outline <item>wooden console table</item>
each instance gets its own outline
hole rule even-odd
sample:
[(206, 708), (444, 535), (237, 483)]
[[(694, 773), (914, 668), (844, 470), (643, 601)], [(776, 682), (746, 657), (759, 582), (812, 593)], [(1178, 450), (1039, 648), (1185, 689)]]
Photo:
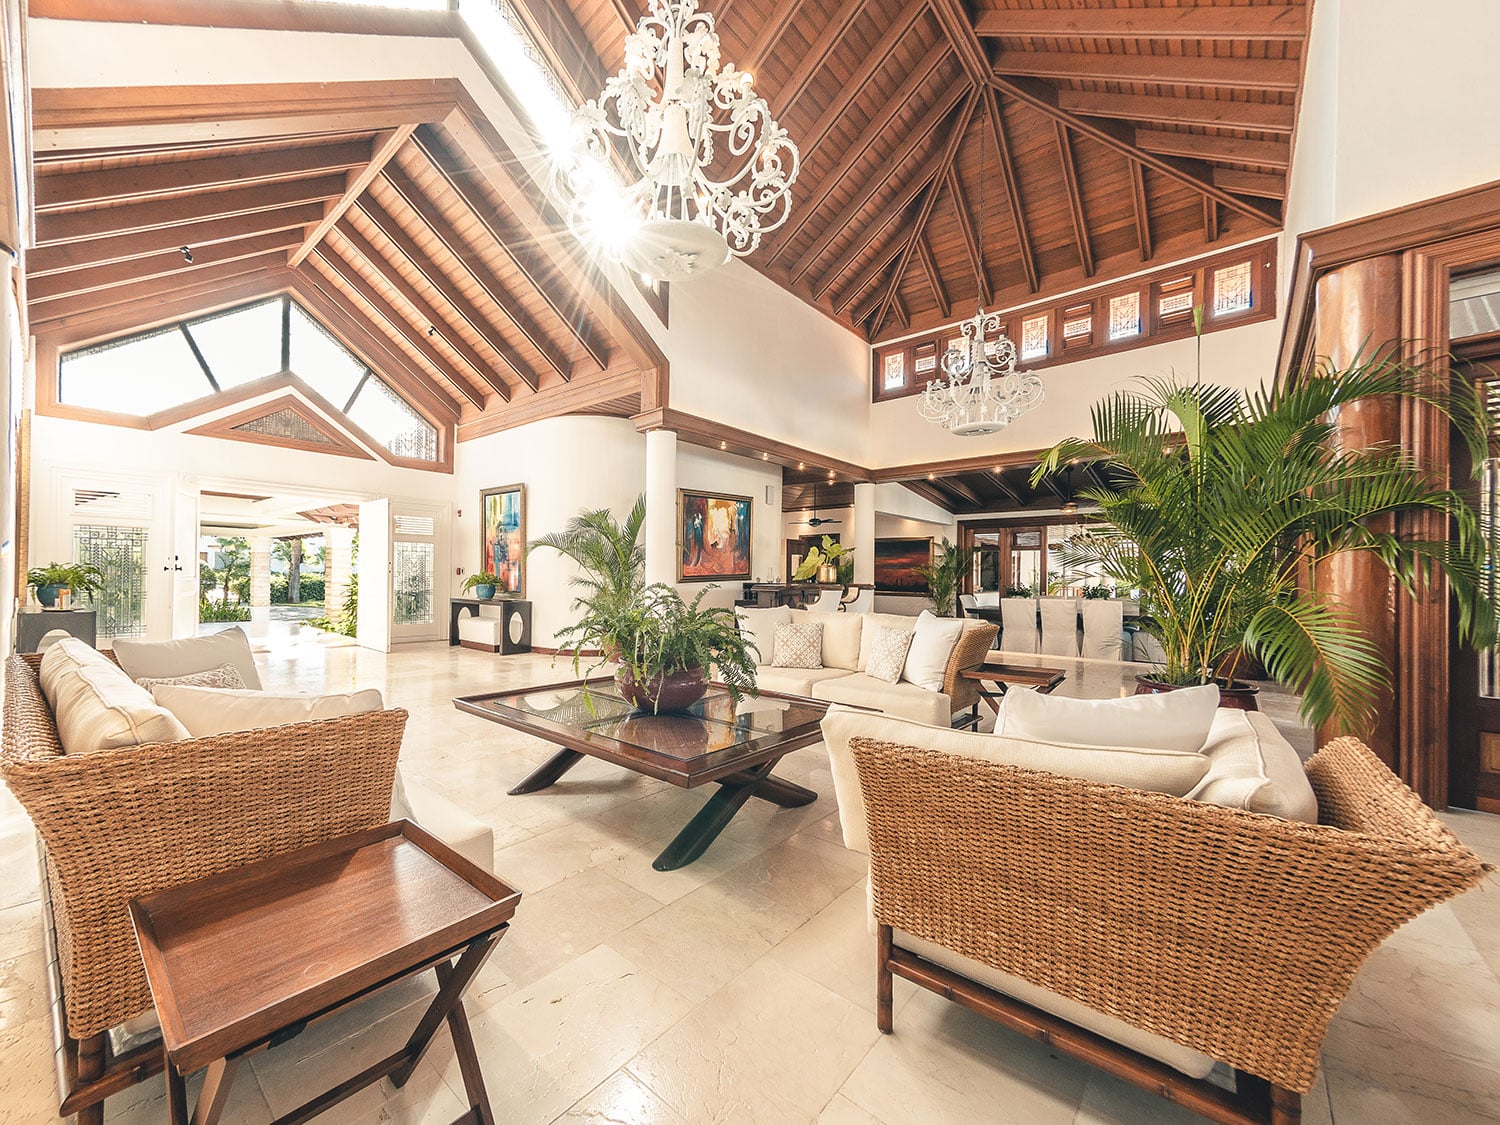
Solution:
[[(997, 663), (987, 663), (977, 668), (960, 673), (963, 678), (975, 683), (979, 695), (997, 715), (1000, 703), (1010, 686), (1017, 685), (1033, 688), (1041, 694), (1049, 694), (1067, 678), (1064, 669)], [(979, 717), (977, 700), (971, 710), (967, 724), (976, 729)]]
[(306, 1121), (387, 1076), (399, 1088), (411, 1077), (441, 1023), (447, 1022), (470, 1106), (459, 1122), (494, 1122), (461, 997), (507, 928), (521, 895), (407, 820), (300, 849), (129, 902), (130, 912), (161, 1025), (171, 1125), (188, 1125), (185, 1076), (206, 1066), (207, 1074), (191, 1119), (194, 1125), (212, 1125), (222, 1114), (237, 1067), (247, 1056), (295, 1037), (309, 1024), (395, 981), (433, 967), (440, 988), (403, 1048), (278, 1119), (284, 1123)]

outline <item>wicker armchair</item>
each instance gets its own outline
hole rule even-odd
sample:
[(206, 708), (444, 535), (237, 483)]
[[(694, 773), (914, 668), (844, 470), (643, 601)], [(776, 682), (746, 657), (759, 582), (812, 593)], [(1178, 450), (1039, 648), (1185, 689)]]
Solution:
[(78, 1113), (80, 1125), (103, 1122), (103, 1098), (161, 1069), (160, 1050), (155, 1045), (110, 1058), (107, 1032), (153, 1005), (126, 908), (127, 900), (355, 830), (377, 826), (389, 820), (394, 775), (407, 713), (397, 708), (350, 717), (74, 756), (62, 755), (53, 716), (37, 680), (38, 656), (26, 654), (7, 658), (0, 775), (31, 817), (43, 845), (44, 887), (61, 996), (54, 996), (54, 1025), (59, 1031), (60, 1114)]
[[(1320, 825), (1293, 823), (1221, 807), (862, 738), (850, 739), (868, 816), (873, 908), (877, 931), (879, 1027), (891, 1032), (891, 974), (904, 977), (1220, 1122), (1294, 1122), (1315, 1075), (1325, 1031), (1365, 959), (1396, 928), (1436, 904), (1479, 883), (1488, 869), (1361, 742), (1347, 738), (1330, 743), (1305, 764), (1320, 805)], [(940, 946), (1232, 1066), (1238, 1071), (1235, 1093), (1193, 1078), (899, 948), (893, 929)]]

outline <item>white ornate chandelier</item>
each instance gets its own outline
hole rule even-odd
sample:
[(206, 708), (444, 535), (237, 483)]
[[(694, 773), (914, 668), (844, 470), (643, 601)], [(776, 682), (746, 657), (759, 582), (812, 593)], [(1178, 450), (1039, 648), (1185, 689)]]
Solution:
[(1036, 374), (1017, 371), (1017, 351), (1013, 342), (1001, 332), (1002, 320), (997, 312), (986, 314), (981, 307), (973, 319), (962, 324), (962, 340), (955, 340), (941, 361), (944, 374), (928, 382), (919, 404), (921, 417), (959, 436), (976, 436), (996, 432), (1044, 399), (1044, 387)]
[[(564, 172), (569, 190), (570, 224), (579, 235), (650, 279), (679, 280), (711, 269), (756, 250), (764, 234), (781, 226), (790, 213), (790, 189), (800, 170), (800, 153), (788, 135), (772, 118), (766, 101), (754, 93), (752, 75), (720, 62), (720, 46), (712, 15), (698, 11), (698, 0), (651, 0), (651, 9), (625, 41), (625, 68), (608, 80), (599, 98), (585, 103), (573, 117), (574, 159)], [(641, 178), (623, 187), (610, 164), (614, 140), (622, 140)]]

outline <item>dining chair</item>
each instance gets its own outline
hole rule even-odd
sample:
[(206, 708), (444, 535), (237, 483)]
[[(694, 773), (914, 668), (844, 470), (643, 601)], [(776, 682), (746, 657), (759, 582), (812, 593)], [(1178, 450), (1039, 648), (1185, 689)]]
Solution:
[(1122, 659), (1123, 623), (1123, 603), (1117, 599), (1084, 599), (1081, 604), (1083, 627), (1082, 655), (1086, 658), (1118, 661)]
[(1039, 600), (1041, 624), (1041, 650), (1043, 654), (1075, 657), (1079, 656), (1078, 623), (1078, 599), (1044, 597)]
[(1038, 652), (1037, 600), (1030, 598), (1003, 598), (1000, 603), (1002, 619), (1001, 647), (1003, 651), (1023, 653), (1034, 653)]
[(840, 609), (840, 605), (842, 594), (840, 590), (832, 589), (823, 589), (817, 599), (806, 604), (805, 608), (811, 611), (824, 612), (834, 612)]

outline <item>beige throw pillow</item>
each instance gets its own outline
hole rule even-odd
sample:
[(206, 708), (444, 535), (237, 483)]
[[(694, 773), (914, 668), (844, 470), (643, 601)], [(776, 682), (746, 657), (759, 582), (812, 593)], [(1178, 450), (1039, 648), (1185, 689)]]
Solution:
[(215, 669), (177, 677), (163, 678), (139, 678), (134, 682), (149, 691), (160, 685), (177, 685), (221, 689), (245, 689), (246, 686), (234, 665), (226, 663)]
[(903, 674), (905, 680), (930, 691), (942, 691), (947, 664), (964, 629), (964, 620), (956, 618), (940, 618), (927, 609), (917, 618), (905, 664)]
[(768, 665), (774, 660), (774, 647), (775, 631), (778, 626), (792, 622), (792, 612), (787, 606), (761, 608), (738, 608), (736, 612), (740, 633), (747, 643), (755, 647), (755, 662), (759, 665)]
[(774, 667), (805, 669), (822, 669), (823, 628), (821, 624), (806, 622), (782, 623), (776, 627), (774, 637), (774, 656), (771, 662)]
[(877, 613), (860, 614), (863, 620), (857, 671), (867, 671), (874, 641), (875, 627), (883, 627), (909, 632), (913, 630), (917, 620), (915, 616)]
[(1044, 742), (1198, 752), (1206, 741), (1218, 707), (1219, 689), (1211, 684), (1164, 693), (1103, 699), (1080, 699), (1021, 689), (1006, 693), (995, 727), (995, 734)]
[(325, 695), (278, 694), (252, 690), (230, 690), (174, 685), (159, 685), (151, 692), (157, 702), (169, 710), (194, 737), (204, 737), (228, 732), (260, 729), (345, 716), (380, 710), (383, 706), (382, 694), (375, 689)]
[(876, 624), (873, 628), (866, 671), (870, 677), (894, 684), (900, 680), (906, 665), (907, 656), (913, 640), (913, 633)]
[(1300, 756), (1265, 714), (1225, 708), (1218, 710), (1202, 752), (1209, 762), (1208, 774), (1187, 796), (1209, 803), (1307, 823), (1318, 823), (1318, 801), (1304, 770)]
[(78, 755), (151, 743), (179, 741), (189, 734), (170, 712), (155, 702), (148, 691), (133, 682), (119, 667), (84, 642), (71, 638), (52, 645), (43, 657), (39, 671), (40, 686), (53, 711), (60, 742), (66, 755)]
[(255, 665), (248, 638), (243, 629), (234, 626), (209, 635), (162, 642), (122, 639), (115, 640), (112, 647), (120, 665), (132, 679), (148, 678), (157, 679), (179, 677), (218, 668), (227, 662), (234, 665), (247, 689), (260, 689), (262, 685)]
[(791, 619), (794, 623), (813, 622), (822, 624), (822, 642), (821, 663), (823, 668), (834, 668), (854, 671), (858, 669), (864, 615), (858, 613), (836, 612), (813, 612), (794, 608), (791, 612)]

